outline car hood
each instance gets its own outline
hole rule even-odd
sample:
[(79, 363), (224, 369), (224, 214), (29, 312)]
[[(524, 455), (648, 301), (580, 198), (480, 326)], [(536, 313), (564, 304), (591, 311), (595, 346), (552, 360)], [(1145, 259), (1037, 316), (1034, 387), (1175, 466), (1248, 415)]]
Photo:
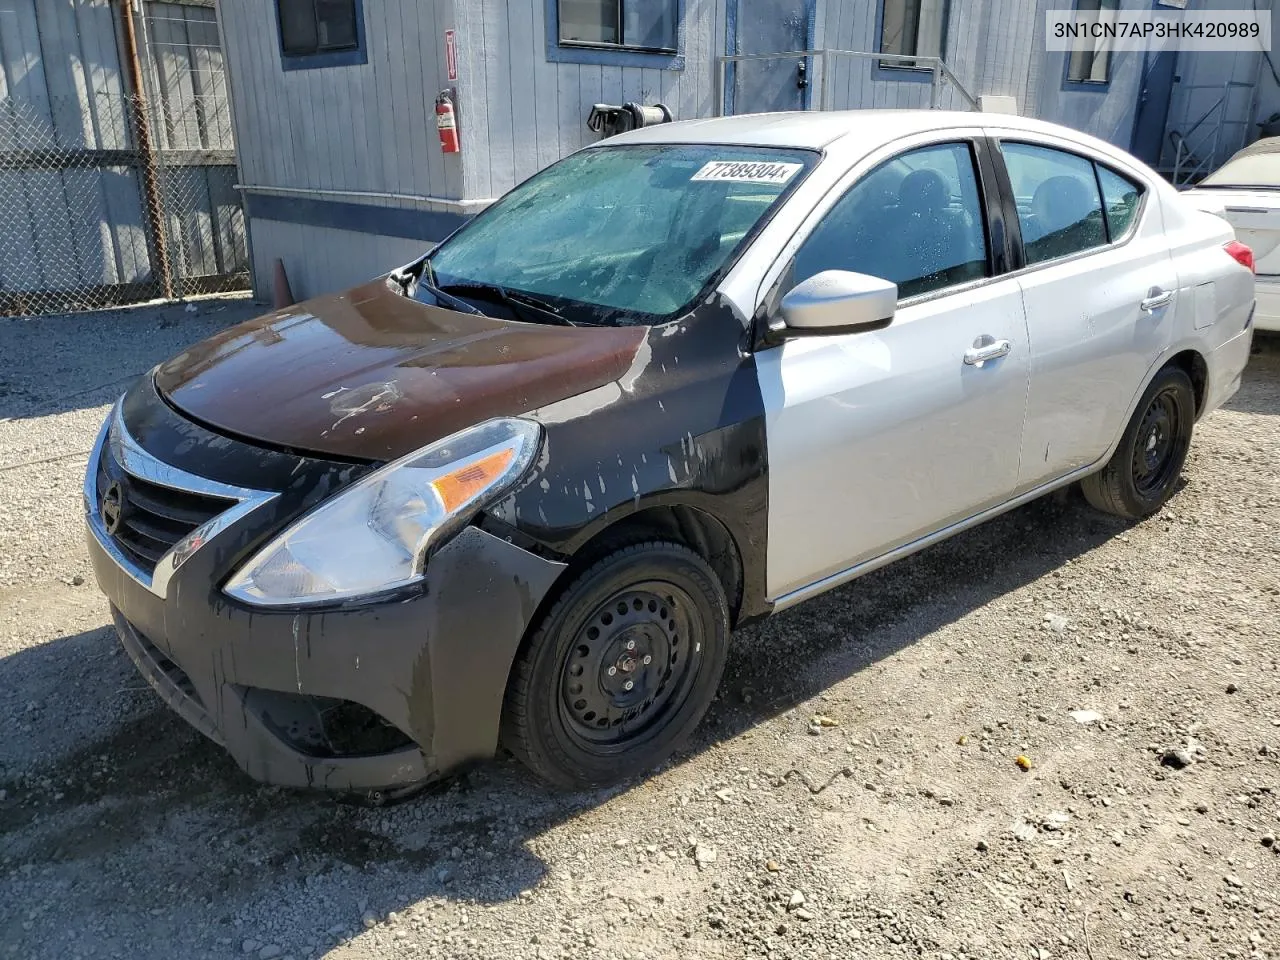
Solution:
[(453, 432), (495, 416), (517, 415), (619, 379), (629, 369), (647, 335), (647, 327), (577, 328), (511, 322), (431, 306), (403, 296), (378, 280), (338, 295), (315, 299), (234, 327), (193, 346), (155, 370), (157, 390), (177, 409), (217, 430), (270, 445), (338, 457), (377, 461), (394, 459)]

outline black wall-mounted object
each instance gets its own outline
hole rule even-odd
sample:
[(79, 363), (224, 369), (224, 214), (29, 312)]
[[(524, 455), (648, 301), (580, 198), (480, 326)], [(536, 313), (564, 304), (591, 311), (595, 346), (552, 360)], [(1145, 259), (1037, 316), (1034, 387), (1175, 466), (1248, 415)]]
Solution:
[(615, 105), (600, 103), (594, 104), (587, 119), (587, 126), (592, 131), (606, 137), (630, 130), (672, 121), (674, 117), (670, 109), (664, 104), (644, 105), (634, 102), (628, 102), (621, 105)]

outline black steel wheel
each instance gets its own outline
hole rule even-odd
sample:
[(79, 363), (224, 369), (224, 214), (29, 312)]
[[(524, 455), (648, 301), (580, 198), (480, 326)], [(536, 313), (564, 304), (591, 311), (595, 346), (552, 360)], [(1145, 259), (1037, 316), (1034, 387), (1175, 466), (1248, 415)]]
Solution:
[(529, 636), (513, 668), (504, 707), (502, 737), (504, 745), (542, 777), (558, 785), (573, 788), (605, 785), (651, 769), (672, 753), (699, 722), (712, 699), (722, 673), (728, 638), (728, 606), (719, 579), (702, 558), (681, 544), (650, 542), (626, 547), (603, 558), (569, 583)]
[(1189, 450), (1195, 415), (1194, 388), (1187, 373), (1179, 367), (1166, 367), (1158, 373), (1141, 398), (1112, 458), (1101, 471), (1084, 479), (1080, 485), (1086, 497), (1097, 509), (1131, 519), (1140, 519), (1158, 511), (1174, 492)]
[(1179, 430), (1180, 409), (1174, 384), (1163, 388), (1148, 404), (1138, 428), (1132, 456), (1132, 469), (1135, 489), (1140, 496), (1148, 498), (1156, 494), (1169, 485), (1172, 470), (1178, 468), (1177, 445)]
[(693, 598), (682, 588), (664, 580), (645, 581), (616, 592), (597, 606), (572, 641), (562, 672), (560, 705), (566, 730), (586, 743), (621, 744), (642, 739), (663, 722), (668, 710), (684, 701), (704, 656), (704, 631)]

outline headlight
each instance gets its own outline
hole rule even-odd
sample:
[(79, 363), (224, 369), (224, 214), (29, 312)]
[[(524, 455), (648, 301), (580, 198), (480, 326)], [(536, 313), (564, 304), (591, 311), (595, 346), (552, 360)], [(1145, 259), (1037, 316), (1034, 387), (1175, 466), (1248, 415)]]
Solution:
[(452, 435), (381, 468), (308, 513), (251, 558), (229, 581), (224, 590), (231, 596), (255, 605), (290, 605), (328, 602), (379, 592), (414, 583), (423, 577), (423, 566), (429, 549), (520, 478), (530, 465), (540, 445), (541, 429), (535, 422), (519, 419), (495, 419)]

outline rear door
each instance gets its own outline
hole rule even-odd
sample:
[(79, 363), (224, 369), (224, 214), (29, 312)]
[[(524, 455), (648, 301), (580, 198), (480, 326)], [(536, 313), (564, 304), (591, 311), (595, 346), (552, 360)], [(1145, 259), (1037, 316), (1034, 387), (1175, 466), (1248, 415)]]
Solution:
[[(987, 203), (994, 198), (990, 176), (980, 176), (981, 140), (956, 130), (950, 140), (888, 150), (849, 177), (801, 228), (802, 239), (770, 297), (771, 303), (800, 281), (828, 269), (852, 270), (895, 281), (901, 300), (891, 325), (876, 331), (795, 338), (756, 353), (755, 361), (766, 412), (769, 473), (767, 595), (787, 603), (808, 585), (832, 577), (1008, 499), (1016, 482), (1029, 357), (1019, 284), (1004, 275), (1004, 230), (989, 230)], [(997, 356), (978, 363), (975, 349), (994, 346)]]
[(1158, 206), (1139, 176), (1103, 165), (1056, 138), (1019, 136), (1000, 140), (996, 153), (1003, 158), (1016, 215), (1024, 264), (1019, 274), (1030, 342), (1030, 376), (1017, 487), (1020, 494), (1098, 461), (1122, 430), (1129, 405), (1151, 364), (1172, 337), (1178, 284)]

